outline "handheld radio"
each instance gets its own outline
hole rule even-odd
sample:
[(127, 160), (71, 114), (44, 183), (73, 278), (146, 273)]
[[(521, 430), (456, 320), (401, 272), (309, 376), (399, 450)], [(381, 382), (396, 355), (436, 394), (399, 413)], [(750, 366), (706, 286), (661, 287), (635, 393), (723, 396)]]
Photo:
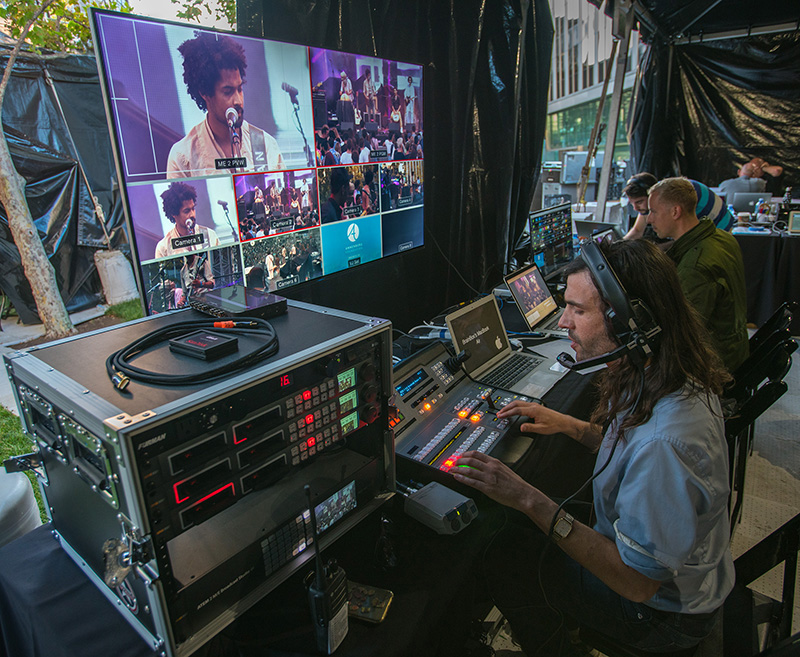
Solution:
[(331, 560), (323, 567), (319, 546), (316, 518), (312, 502), (310, 486), (306, 485), (304, 489), (308, 500), (315, 555), (315, 572), (311, 572), (305, 577), (312, 620), (315, 632), (317, 648), (322, 654), (332, 654), (341, 643), (348, 632), (348, 591), (346, 573), (337, 564), (335, 560)]

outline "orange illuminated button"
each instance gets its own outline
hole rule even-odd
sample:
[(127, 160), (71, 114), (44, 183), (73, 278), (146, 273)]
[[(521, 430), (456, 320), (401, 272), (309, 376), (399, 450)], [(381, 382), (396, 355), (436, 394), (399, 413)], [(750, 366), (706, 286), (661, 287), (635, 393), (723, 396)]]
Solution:
[(426, 402), (423, 407), (425, 411), (431, 410), (432, 407), (430, 403)]

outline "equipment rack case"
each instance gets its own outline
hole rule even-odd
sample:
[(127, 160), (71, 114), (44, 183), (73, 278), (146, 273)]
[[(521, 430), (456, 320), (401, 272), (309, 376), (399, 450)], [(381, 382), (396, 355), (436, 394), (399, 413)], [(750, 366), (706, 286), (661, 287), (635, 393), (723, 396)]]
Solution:
[[(116, 391), (105, 372), (106, 356), (159, 327), (202, 317), (195, 309), (167, 313), (13, 353), (4, 357), (25, 431), (38, 452), (27, 460), (36, 470), (55, 536), (71, 557), (153, 649), (171, 657), (188, 656), (307, 562), (313, 553), (310, 518), (303, 486), (311, 485), (322, 549), (329, 545), (392, 496), (395, 486), (394, 445), (386, 408), (392, 391), (391, 323), (290, 300), (287, 313), (271, 320), (281, 344), (277, 355), (217, 382), (177, 387), (162, 387), (132, 381), (124, 392)], [(166, 343), (143, 352), (134, 363), (146, 369), (179, 374), (201, 372), (209, 363), (169, 351)], [(253, 337), (239, 338), (239, 354), (255, 345)]]

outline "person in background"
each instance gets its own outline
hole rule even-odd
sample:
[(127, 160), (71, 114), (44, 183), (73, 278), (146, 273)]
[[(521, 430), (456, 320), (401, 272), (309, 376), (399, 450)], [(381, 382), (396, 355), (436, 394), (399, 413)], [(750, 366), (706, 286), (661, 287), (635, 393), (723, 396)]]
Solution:
[(769, 192), (774, 196), (782, 196), (785, 190), (784, 171), (782, 166), (770, 164), (760, 157), (754, 157), (749, 162), (755, 167), (754, 176), (765, 180), (765, 192)]
[(733, 203), (734, 194), (739, 193), (757, 193), (764, 192), (766, 187), (766, 181), (758, 177), (761, 170), (752, 161), (743, 165), (738, 171), (738, 177), (722, 181), (719, 186), (721, 193), (724, 194), (729, 203)]
[(660, 238), (671, 238), (675, 241), (666, 254), (676, 263), (681, 288), (689, 302), (700, 314), (727, 369), (733, 373), (749, 355), (749, 345), (746, 324), (747, 303), (743, 262), (740, 247), (732, 235), (715, 227), (710, 219), (698, 219), (695, 213), (697, 196), (690, 181), (685, 178), (666, 178), (650, 188), (648, 221)]
[[(669, 240), (659, 240), (647, 223), (646, 217), (649, 212), (647, 192), (657, 181), (656, 177), (649, 173), (645, 172), (631, 176), (622, 192), (628, 199), (630, 205), (637, 214), (633, 225), (623, 239), (638, 239), (644, 237), (656, 242), (665, 242)], [(723, 199), (704, 184), (690, 179), (698, 199), (695, 215), (700, 219), (708, 218), (712, 220), (716, 227), (729, 232), (736, 223), (736, 219), (730, 211)]]

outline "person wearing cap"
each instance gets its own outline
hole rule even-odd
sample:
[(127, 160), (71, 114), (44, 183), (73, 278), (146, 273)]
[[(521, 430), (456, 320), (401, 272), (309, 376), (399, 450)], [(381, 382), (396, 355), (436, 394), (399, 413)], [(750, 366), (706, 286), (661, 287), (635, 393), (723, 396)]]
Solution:
[(340, 81), (339, 97), (337, 105), (337, 112), (340, 123), (349, 123), (353, 124), (355, 120), (354, 106), (353, 105), (354, 95), (352, 83), (347, 74), (343, 69), (340, 74)]
[[(643, 237), (659, 243), (669, 241), (659, 239), (647, 222), (647, 215), (649, 214), (648, 191), (657, 181), (655, 176), (645, 171), (634, 175), (629, 179), (623, 189), (623, 193), (627, 198), (631, 206), (637, 215), (633, 225), (623, 239), (638, 239)], [(699, 219), (709, 218), (717, 228), (726, 231), (730, 231), (736, 223), (736, 219), (726, 205), (723, 199), (704, 184), (694, 180), (690, 180), (697, 196), (697, 206), (694, 212)]]

